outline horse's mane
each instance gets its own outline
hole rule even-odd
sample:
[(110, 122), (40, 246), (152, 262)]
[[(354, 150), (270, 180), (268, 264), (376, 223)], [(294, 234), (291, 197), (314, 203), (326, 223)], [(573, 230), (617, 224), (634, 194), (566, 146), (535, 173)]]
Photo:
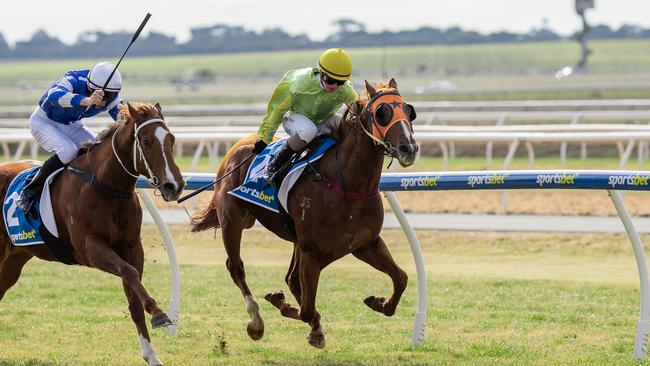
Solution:
[[(96, 138), (99, 141), (101, 141), (107, 137), (112, 135), (120, 126), (124, 125), (128, 121), (132, 119), (132, 117), (130, 114), (129, 109), (126, 105), (120, 104), (118, 107), (120, 111), (118, 115), (118, 119), (113, 123), (103, 130), (99, 132)], [(141, 114), (147, 114), (145, 113), (156, 114), (157, 112), (155, 106), (151, 104), (139, 103), (129, 103), (134, 108)]]
[[(364, 88), (362, 92), (359, 96), (358, 101), (368, 101), (370, 98), (367, 89)], [(390, 89), (388, 83), (384, 81), (380, 81), (375, 87), (376, 90), (386, 89)]]

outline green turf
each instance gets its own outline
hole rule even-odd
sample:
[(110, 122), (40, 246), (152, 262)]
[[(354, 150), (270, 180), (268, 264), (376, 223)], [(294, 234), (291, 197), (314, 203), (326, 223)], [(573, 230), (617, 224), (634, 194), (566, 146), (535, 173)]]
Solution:
[[(527, 234), (465, 233), (424, 231), (418, 233), (425, 254), (428, 276), (428, 317), (424, 345), (415, 348), (409, 344), (416, 303), (416, 279), (413, 262), (402, 232), (388, 231), (383, 234), (397, 262), (408, 272), (411, 279), (395, 316), (389, 318), (369, 310), (361, 301), (366, 295), (389, 295), (392, 287), (386, 276), (349, 256), (323, 271), (318, 294), (318, 305), (328, 343), (324, 350), (315, 350), (306, 343), (307, 325), (283, 317), (261, 298), (266, 292), (281, 289), (288, 293), (283, 279), (291, 251), (290, 246), (256, 228), (245, 234), (242, 255), (246, 265), (248, 283), (259, 302), (267, 327), (262, 341), (250, 341), (244, 329), (248, 320), (241, 295), (224, 268), (225, 254), (219, 240), (214, 241), (211, 233), (189, 234), (184, 226), (173, 229), (182, 268), (181, 322), (178, 335), (170, 336), (161, 331), (153, 332), (153, 344), (159, 357), (168, 365), (335, 365), (640, 365), (631, 356), (639, 307), (638, 280), (631, 251), (625, 235)], [(139, 346), (118, 279), (99, 271), (35, 261), (28, 263), (19, 282), (0, 303), (0, 365), (141, 365)], [(143, 282), (152, 295), (165, 307), (169, 292), (169, 274), (161, 241), (151, 226), (146, 227), (143, 235), (147, 259)]]

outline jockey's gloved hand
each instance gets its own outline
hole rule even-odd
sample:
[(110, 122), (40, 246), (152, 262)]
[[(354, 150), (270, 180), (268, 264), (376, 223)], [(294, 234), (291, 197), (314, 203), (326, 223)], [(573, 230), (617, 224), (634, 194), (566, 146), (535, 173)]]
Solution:
[(267, 145), (263, 140), (259, 139), (256, 142), (252, 151), (254, 154), (258, 154), (262, 152), (266, 147)]
[(85, 99), (81, 105), (90, 106), (100, 107), (104, 105), (103, 99), (104, 95), (104, 91), (100, 90), (95, 90), (90, 97), (84, 98)]

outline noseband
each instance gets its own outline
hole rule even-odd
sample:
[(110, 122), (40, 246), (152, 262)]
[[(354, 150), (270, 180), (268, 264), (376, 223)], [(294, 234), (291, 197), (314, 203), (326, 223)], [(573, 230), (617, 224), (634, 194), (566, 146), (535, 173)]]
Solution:
[[(133, 161), (134, 169), (137, 169), (137, 152), (139, 152), (140, 158), (143, 161), (148, 174), (147, 181), (153, 186), (157, 188), (160, 186), (159, 180), (153, 173), (142, 150), (138, 137), (138, 134), (141, 128), (153, 123), (161, 123), (164, 125), (165, 121), (161, 119), (155, 118), (146, 121), (137, 126), (134, 131), (133, 156)], [(126, 173), (133, 177), (138, 178), (140, 174), (132, 174), (125, 166), (117, 153), (115, 146), (115, 138), (119, 132), (126, 124), (122, 124), (115, 132), (112, 137), (112, 146), (113, 152), (118, 161)]]

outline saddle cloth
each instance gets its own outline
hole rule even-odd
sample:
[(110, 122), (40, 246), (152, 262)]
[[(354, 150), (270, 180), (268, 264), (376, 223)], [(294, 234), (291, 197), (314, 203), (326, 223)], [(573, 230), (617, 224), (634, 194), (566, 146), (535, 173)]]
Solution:
[(267, 167), (271, 159), (283, 146), (286, 138), (271, 143), (260, 154), (255, 157), (248, 170), (243, 184), (227, 193), (244, 200), (265, 208), (274, 212), (279, 213), (279, 203), (288, 213), (287, 202), (289, 192), (307, 166), (307, 162), (312, 163), (318, 160), (331, 148), (335, 145), (337, 141), (330, 137), (322, 137), (320, 146), (313, 150), (304, 150), (299, 157), (299, 161), (289, 169), (279, 188), (270, 185), (264, 178)]
[(17, 175), (11, 182), (4, 198), (3, 211), (5, 226), (12, 242), (16, 246), (26, 246), (40, 244), (45, 244), (39, 229), (42, 224), (53, 236), (58, 238), (58, 232), (54, 217), (51, 203), (49, 186), (52, 180), (63, 168), (56, 171), (47, 178), (40, 197), (37, 197), (30, 210), (30, 214), (26, 215), (17, 207), (16, 202), (22, 190), (39, 171), (41, 167), (35, 167), (26, 170)]

